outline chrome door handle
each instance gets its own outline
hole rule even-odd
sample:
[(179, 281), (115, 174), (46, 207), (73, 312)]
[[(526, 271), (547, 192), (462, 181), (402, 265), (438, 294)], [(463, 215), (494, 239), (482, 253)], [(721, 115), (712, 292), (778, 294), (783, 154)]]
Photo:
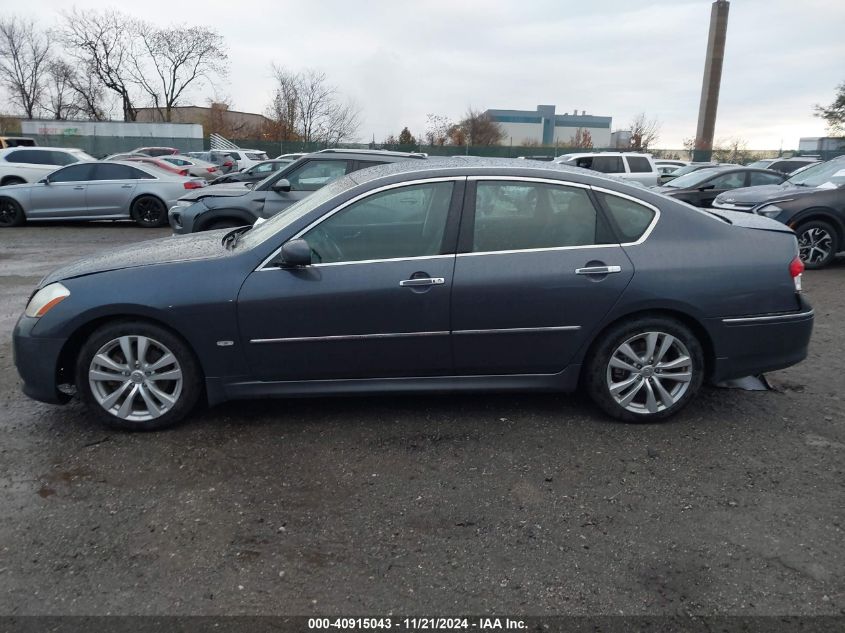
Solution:
[(83, 186), (74, 186), (73, 189), (76, 190), (82, 190), (86, 188)]
[(436, 277), (434, 278), (417, 278), (400, 281), (399, 285), (402, 287), (417, 287), (424, 286), (441, 285), (445, 284), (445, 278)]
[(595, 266), (575, 269), (575, 273), (581, 275), (605, 275), (611, 273), (618, 273), (622, 271), (621, 266), (615, 265), (609, 266)]
[(129, 184), (125, 184), (120, 187), (122, 188), (132, 188), (135, 186), (130, 184)]

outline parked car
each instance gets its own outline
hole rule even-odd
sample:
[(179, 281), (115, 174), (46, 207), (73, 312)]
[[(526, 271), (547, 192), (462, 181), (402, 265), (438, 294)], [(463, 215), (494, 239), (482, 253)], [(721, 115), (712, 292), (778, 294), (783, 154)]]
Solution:
[(270, 159), (265, 151), (249, 149), (239, 149), (213, 150), (211, 152), (219, 152), (224, 154), (234, 161), (234, 166), (233, 171), (237, 171), (249, 168), (255, 164)]
[(555, 156), (543, 155), (529, 155), (523, 156), (516, 157), (520, 160), (532, 160), (544, 162), (550, 162), (554, 160)]
[(781, 172), (786, 174), (790, 174), (801, 168), (814, 163), (820, 162), (820, 159), (815, 157), (795, 157), (791, 158), (785, 158), (763, 159), (750, 163), (748, 167), (769, 169)]
[(735, 190), (718, 196), (713, 203), (713, 208), (734, 211), (749, 212), (779, 221), (794, 229), (797, 236), (801, 258), (807, 268), (814, 269), (829, 265), (839, 252), (845, 251), (845, 155), (823, 163), (818, 163), (791, 176), (781, 185), (761, 186)]
[(0, 149), (16, 147), (33, 147), (38, 145), (34, 138), (26, 137), (0, 136)]
[(683, 201), (698, 207), (710, 207), (717, 196), (729, 191), (743, 187), (763, 185), (773, 185), (782, 183), (786, 178), (785, 174), (768, 170), (726, 166), (717, 166), (698, 170), (673, 179), (664, 185), (653, 189), (658, 192)]
[(187, 169), (178, 167), (160, 158), (156, 158), (142, 154), (137, 154), (127, 153), (125, 154), (116, 154), (108, 156), (103, 160), (112, 161), (127, 161), (144, 163), (164, 171), (182, 176), (189, 176)]
[(677, 171), (681, 168), (676, 165), (662, 165), (656, 164), (656, 168), (658, 173), (658, 185), (662, 185), (670, 180), (674, 177), (673, 173)]
[(96, 160), (82, 150), (67, 148), (37, 147), (14, 147), (0, 150), (0, 186), (14, 185), (18, 184), (36, 182), (60, 166), (81, 162)]
[(307, 155), (265, 179), (252, 189), (242, 188), (211, 187), (203, 191), (201, 196), (196, 192), (181, 197), (170, 210), (169, 217), (174, 233), (181, 234), (253, 224), (259, 218), (268, 218), (306, 197), (330, 182), (351, 172), (385, 163), (416, 159), (425, 159), (425, 155), (378, 150), (341, 150), (329, 149)]
[(406, 392), (573, 391), (580, 383), (604, 412), (621, 420), (641, 422), (668, 418), (688, 404), (705, 381), (719, 381), (791, 366), (806, 357), (814, 312), (798, 290), (802, 268), (793, 231), (778, 222), (749, 214), (704, 212), (642, 188), (577, 170), (526, 161), (454, 158), (388, 164), (341, 178), (260, 225), (134, 244), (60, 268), (40, 281), (14, 331), (14, 356), (26, 395), (45, 402), (66, 403), (71, 384), (94, 416), (111, 425), (138, 431), (166, 427), (184, 418), (203, 397), (210, 405), (233, 398)]
[(666, 166), (683, 167), (691, 164), (691, 161), (686, 161), (678, 159), (654, 159), (654, 164), (659, 167), (660, 166)]
[(283, 154), (276, 157), (275, 160), (288, 160), (292, 162), (306, 155), (306, 153), (290, 153), (286, 154)]
[(636, 181), (646, 186), (656, 186), (658, 182), (658, 174), (651, 155), (639, 153), (605, 152), (596, 152), (592, 153), (573, 153), (561, 155), (554, 159), (554, 163), (570, 165), (617, 176), (621, 178)]
[(260, 162), (245, 170), (240, 171), (219, 176), (208, 184), (215, 185), (231, 183), (253, 183), (261, 181), (270, 175), (291, 164), (295, 159), (279, 159)]
[(199, 158), (182, 155), (168, 155), (161, 159), (176, 166), (187, 170), (190, 176), (211, 180), (215, 178), (220, 174), (219, 169), (213, 162), (207, 161)]
[(168, 206), (187, 190), (205, 186), (205, 181), (180, 177), (137, 162), (103, 162), (81, 162), (54, 171), (36, 183), (7, 186), (0, 191), (0, 227), (19, 226), (27, 220), (104, 220), (131, 219), (145, 228), (166, 225)]
[(131, 151), (131, 153), (139, 153), (155, 157), (169, 155), (180, 154), (180, 150), (172, 147), (140, 147)]
[(187, 152), (185, 155), (193, 158), (197, 158), (217, 165), (219, 170), (220, 174), (227, 174), (237, 170), (236, 165), (236, 161), (224, 151), (218, 150), (213, 150), (206, 152)]

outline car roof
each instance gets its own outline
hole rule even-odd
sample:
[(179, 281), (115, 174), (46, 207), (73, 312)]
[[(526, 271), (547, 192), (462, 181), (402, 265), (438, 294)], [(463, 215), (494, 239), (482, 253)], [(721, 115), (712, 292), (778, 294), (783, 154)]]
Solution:
[(354, 149), (328, 148), (313, 153), (318, 154), (324, 154), (328, 153), (335, 154), (366, 155), (414, 158), (428, 158), (427, 154), (420, 152), (402, 152), (385, 150), (371, 149)]
[(568, 158), (575, 158), (593, 156), (635, 156), (652, 157), (653, 154), (641, 152), (615, 152), (582, 152), (561, 154), (557, 158), (567, 157)]

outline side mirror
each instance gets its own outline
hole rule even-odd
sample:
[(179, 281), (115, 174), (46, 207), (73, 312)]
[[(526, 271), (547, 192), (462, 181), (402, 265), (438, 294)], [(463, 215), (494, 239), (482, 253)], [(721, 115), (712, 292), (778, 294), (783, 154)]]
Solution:
[(291, 191), (291, 186), (290, 182), (286, 179), (281, 179), (276, 181), (271, 188), (275, 192), (287, 192)]
[(294, 239), (283, 244), (280, 254), (280, 262), (283, 267), (301, 267), (311, 265), (312, 261), (312, 256), (311, 249), (306, 240), (302, 239)]
[(48, 185), (50, 184), (50, 180), (49, 177), (46, 177), (38, 181), (41, 184)]

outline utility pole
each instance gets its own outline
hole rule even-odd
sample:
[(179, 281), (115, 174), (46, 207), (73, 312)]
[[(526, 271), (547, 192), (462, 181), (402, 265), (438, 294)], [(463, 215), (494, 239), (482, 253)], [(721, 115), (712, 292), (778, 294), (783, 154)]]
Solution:
[(711, 159), (724, 53), (729, 10), (730, 6), (729, 0), (714, 0), (711, 9), (711, 15), (700, 102), (699, 113), (693, 157), (693, 161), (707, 161)]

